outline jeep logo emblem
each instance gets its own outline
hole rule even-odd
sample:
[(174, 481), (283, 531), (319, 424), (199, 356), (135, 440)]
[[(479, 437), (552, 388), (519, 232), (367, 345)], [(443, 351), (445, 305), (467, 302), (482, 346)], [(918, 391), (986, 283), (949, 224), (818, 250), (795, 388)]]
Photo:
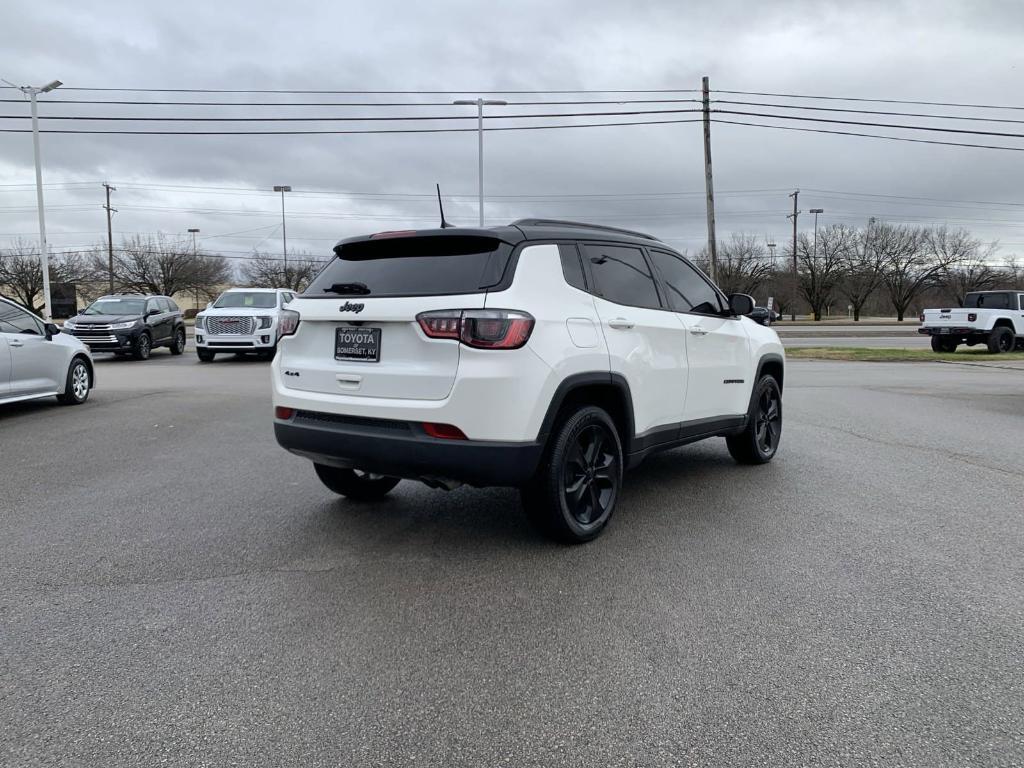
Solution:
[(350, 311), (356, 313), (358, 313), (362, 311), (364, 307), (364, 303), (351, 303), (347, 301), (339, 307), (339, 312), (345, 312)]

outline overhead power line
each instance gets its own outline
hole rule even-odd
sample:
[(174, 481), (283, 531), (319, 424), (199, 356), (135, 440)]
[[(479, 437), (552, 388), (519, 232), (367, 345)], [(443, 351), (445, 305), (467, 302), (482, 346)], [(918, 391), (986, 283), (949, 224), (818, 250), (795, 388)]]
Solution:
[[(73, 116), (43, 115), (39, 119), (44, 121), (55, 120), (95, 121), (160, 122), (384, 122), (423, 121), (477, 121), (476, 115), (461, 115), (333, 116), (283, 117), (198, 117), (110, 116), (81, 115)], [(485, 121), (519, 119), (627, 116), (694, 113), (702, 111), (697, 109), (662, 109), (658, 110), (638, 110), (587, 112), (493, 114), (485, 117)], [(0, 115), (0, 120), (26, 120), (31, 118), (20, 115)]]
[[(55, 134), (121, 135), (191, 135), (200, 136), (223, 135), (323, 135), (392, 134), (477, 132), (477, 128), (468, 127), (464, 128), (414, 128), (392, 129), (320, 130), (297, 130), (223, 131), (179, 131), (157, 130), (153, 131), (133, 130), (65, 129), (40, 129), (40, 133)], [(690, 123), (701, 122), (700, 118), (687, 119), (566, 124), (486, 127), (484, 131), (515, 131), (592, 128)], [(0, 129), (0, 133), (30, 133), (31, 129), (5, 129)]]
[(1024, 120), (1015, 119), (927, 113), (856, 109), (835, 107), (827, 107), (759, 102), (724, 100), (713, 100), (713, 104), (722, 104), (767, 107), (781, 109), (831, 112), (920, 118), (950, 120), (1021, 124)]
[[(418, 101), (396, 102), (367, 101), (355, 102), (350, 101), (312, 102), (262, 101), (187, 101), (89, 100), (53, 98), (45, 102), (46, 106), (71, 104), (82, 105), (180, 106), (254, 107), (403, 107), (454, 106), (451, 101)], [(625, 104), (651, 104), (698, 103), (699, 99), (685, 98), (665, 98), (663, 99), (625, 99), (534, 101), (524, 100), (506, 101), (509, 106), (543, 106)], [(24, 103), (24, 99), (0, 99), (0, 103)]]
[[(452, 95), (475, 94), (559, 94), (567, 95), (580, 94), (638, 94), (661, 93), (697, 93), (699, 89), (575, 89), (554, 90), (550, 89), (520, 90), (453, 89), (445, 90), (375, 90), (361, 89), (341, 90), (319, 89), (242, 89), (136, 88), (104, 87), (83, 87), (63, 86), (61, 91), (151, 93), (218, 93), (241, 94), (327, 94), (344, 95), (355, 94), (378, 95)], [(0, 88), (15, 88), (15, 86), (0, 86)]]
[(756, 92), (733, 90), (719, 90), (715, 89), (714, 93), (765, 97), (858, 102), (881, 103), (967, 108), (1013, 110), (1024, 110), (1024, 106), (945, 102), (918, 100), (890, 99), (878, 98), (852, 97), (765, 92)]
[(791, 115), (781, 115), (769, 113), (752, 112), (714, 109), (710, 111), (715, 114), (725, 114), (806, 122), (812, 122), (873, 127), (890, 128), (959, 134), (989, 136), (1024, 139), (1024, 134), (993, 131), (986, 131), (961, 128), (952, 128), (859, 121)]
[(853, 136), (904, 142), (986, 149), (1012, 151), (1024, 151), (1024, 147), (1010, 147), (997, 145), (951, 142), (928, 139), (921, 139), (857, 132), (833, 130), (829, 129), (767, 124), (715, 118), (713, 122), (725, 124), (793, 131)]

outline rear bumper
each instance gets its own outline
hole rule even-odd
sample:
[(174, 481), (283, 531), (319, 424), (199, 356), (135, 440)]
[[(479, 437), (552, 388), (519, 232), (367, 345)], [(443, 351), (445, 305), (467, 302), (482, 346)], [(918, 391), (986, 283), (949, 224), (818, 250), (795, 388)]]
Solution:
[(922, 327), (918, 329), (918, 333), (924, 335), (958, 336), (959, 337), (973, 335), (987, 335), (987, 331), (969, 327)]
[(439, 479), (456, 480), (475, 486), (521, 486), (535, 473), (544, 446), (535, 442), (522, 443), (439, 439), (427, 436), (418, 423), (353, 417), (308, 411), (298, 411), (289, 420), (274, 419), (276, 441), (287, 450), (318, 463), (413, 479)]

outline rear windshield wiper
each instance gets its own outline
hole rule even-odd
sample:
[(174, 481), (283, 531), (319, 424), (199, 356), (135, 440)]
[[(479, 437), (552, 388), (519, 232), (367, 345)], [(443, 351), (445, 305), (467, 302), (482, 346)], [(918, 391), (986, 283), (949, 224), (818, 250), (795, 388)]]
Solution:
[(358, 282), (350, 283), (336, 283), (325, 289), (324, 292), (342, 295), (358, 296), (363, 295), (368, 295), (372, 292), (364, 283)]

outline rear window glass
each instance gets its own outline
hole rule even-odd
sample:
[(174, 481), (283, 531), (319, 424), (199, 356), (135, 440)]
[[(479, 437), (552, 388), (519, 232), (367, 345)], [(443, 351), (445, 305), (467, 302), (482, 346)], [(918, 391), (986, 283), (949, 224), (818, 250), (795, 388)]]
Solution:
[(386, 238), (348, 243), (336, 249), (337, 255), (312, 282), (304, 295), (373, 296), (416, 296), (475, 293), (501, 283), (511, 252), (511, 246), (495, 238), (453, 235), (404, 238)]
[(965, 298), (965, 307), (970, 308), (1005, 309), (1009, 309), (1013, 307), (1013, 294), (1007, 293), (982, 293), (968, 293)]

